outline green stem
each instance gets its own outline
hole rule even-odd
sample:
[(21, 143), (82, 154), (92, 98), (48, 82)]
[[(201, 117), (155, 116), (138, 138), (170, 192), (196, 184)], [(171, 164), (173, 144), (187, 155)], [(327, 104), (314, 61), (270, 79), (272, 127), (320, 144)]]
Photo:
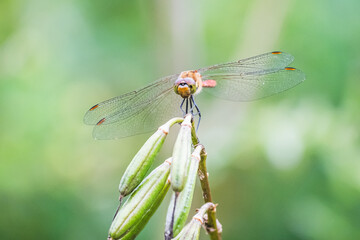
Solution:
[(191, 132), (192, 142), (195, 149), (196, 147), (200, 142), (196, 134), (196, 131), (194, 122), (192, 119), (192, 125)]
[(175, 117), (177, 118), (173, 118), (168, 121), (169, 124), (170, 122), (170, 126), (173, 126), (174, 124), (183, 122), (184, 118)]

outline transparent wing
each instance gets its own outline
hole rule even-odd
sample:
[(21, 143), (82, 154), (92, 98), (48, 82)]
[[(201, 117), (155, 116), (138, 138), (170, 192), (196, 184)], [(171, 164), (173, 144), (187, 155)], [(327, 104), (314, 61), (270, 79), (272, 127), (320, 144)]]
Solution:
[(126, 118), (130, 115), (137, 111), (139, 107), (140, 107), (148, 101), (150, 101), (171, 88), (178, 75), (173, 75), (162, 78), (155, 82), (150, 84), (142, 89), (130, 92), (117, 97), (112, 98), (95, 105), (87, 111), (84, 117), (84, 124), (94, 125), (98, 123), (101, 119), (106, 118), (106, 121), (102, 124), (109, 124), (116, 121), (120, 120), (122, 118)]
[(290, 64), (295, 58), (290, 54), (278, 51), (274, 51), (276, 52), (271, 52), (233, 62), (215, 65), (210, 67), (202, 68), (198, 70), (202, 75), (208, 75), (208, 74), (212, 75), (228, 73), (247, 74), (248, 73), (268, 71), (273, 71), (282, 69)]
[(304, 81), (305, 77), (304, 73), (297, 69), (286, 66), (292, 62), (294, 58), (289, 54), (281, 52), (273, 52), (229, 63), (221, 64), (197, 70), (202, 74), (203, 80), (215, 80), (217, 85), (213, 88), (207, 89), (209, 93), (224, 99), (235, 101), (250, 101), (266, 97), (289, 89)]
[(125, 137), (150, 131), (155, 129), (172, 117), (182, 116), (180, 105), (182, 98), (173, 91), (173, 84), (178, 75), (173, 75), (161, 79), (140, 90), (128, 93), (121, 96), (110, 99), (94, 106), (85, 114), (84, 121), (87, 124), (95, 125), (93, 133), (94, 138), (101, 139), (112, 139)]

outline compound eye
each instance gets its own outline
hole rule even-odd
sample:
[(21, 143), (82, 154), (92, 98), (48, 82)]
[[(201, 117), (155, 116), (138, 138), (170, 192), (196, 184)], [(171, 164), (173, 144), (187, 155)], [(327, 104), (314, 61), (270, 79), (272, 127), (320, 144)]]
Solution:
[(193, 82), (189, 83), (188, 84), (189, 87), (192, 94), (194, 94), (196, 91), (196, 84), (194, 80)]
[(185, 80), (188, 85), (191, 86), (193, 86), (197, 83), (191, 78), (186, 78)]

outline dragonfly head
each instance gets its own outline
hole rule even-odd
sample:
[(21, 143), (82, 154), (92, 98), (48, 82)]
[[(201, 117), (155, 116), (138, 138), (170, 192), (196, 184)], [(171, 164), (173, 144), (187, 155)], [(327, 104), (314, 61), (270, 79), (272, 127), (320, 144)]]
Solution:
[(193, 94), (196, 92), (196, 83), (192, 78), (188, 78), (188, 77), (186, 78), (179, 78), (175, 81), (174, 88), (175, 93), (179, 95), (183, 98), (188, 98)]
[(201, 83), (201, 76), (196, 70), (194, 71), (186, 71), (182, 72), (174, 84), (174, 92), (184, 98), (187, 98), (194, 94), (199, 92), (201, 89), (202, 84)]

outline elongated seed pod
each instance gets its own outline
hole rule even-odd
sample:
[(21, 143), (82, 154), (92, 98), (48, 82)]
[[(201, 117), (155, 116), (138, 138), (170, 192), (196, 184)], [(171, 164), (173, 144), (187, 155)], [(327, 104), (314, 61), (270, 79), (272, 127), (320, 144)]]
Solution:
[[(169, 231), (172, 219), (173, 219), (173, 237), (176, 237), (181, 230), (184, 226), (186, 222), (191, 206), (194, 191), (197, 175), (198, 168), (200, 160), (200, 153), (203, 148), (203, 145), (198, 145), (195, 150), (192, 154), (188, 173), (188, 177), (184, 188), (178, 196), (176, 203), (175, 212), (173, 211), (174, 209), (175, 193), (173, 193), (170, 204), (169, 205), (167, 214), (165, 227), (165, 231)], [(174, 213), (174, 218), (172, 217)]]
[(181, 192), (184, 188), (187, 177), (188, 168), (191, 155), (191, 127), (192, 129), (191, 120), (192, 116), (189, 113), (185, 118), (181, 125), (181, 127), (176, 141), (174, 146), (173, 153), (173, 162), (171, 168), (171, 179), (172, 189), (176, 192)]
[(171, 126), (176, 123), (180, 122), (184, 119), (180, 118), (173, 118), (163, 125), (151, 136), (137, 153), (132, 160), (126, 170), (120, 181), (119, 188), (121, 198), (131, 193), (140, 183), (143, 180), (152, 164), (157, 154), (161, 148), (168, 133)]
[(171, 238), (174, 240), (197, 240), (199, 239), (200, 231), (202, 223), (199, 219), (192, 219), (183, 229), (175, 238)]
[(215, 206), (213, 203), (209, 202), (207, 203), (206, 203), (200, 208), (198, 212), (192, 219), (181, 231), (173, 240), (197, 240), (199, 239), (200, 231), (201, 227), (204, 222), (204, 215), (209, 208), (214, 208)]
[(149, 209), (138, 223), (123, 237), (122, 236), (121, 240), (131, 240), (135, 239), (145, 226), (149, 220), (158, 208), (162, 202), (166, 195), (170, 187), (170, 180), (168, 177), (168, 180), (165, 185), (163, 189), (157, 198), (154, 203)]
[(170, 171), (171, 159), (167, 159), (166, 161), (150, 173), (131, 194), (127, 200), (117, 213), (111, 225), (109, 232), (109, 239), (119, 239), (131, 230), (142, 218), (151, 206), (155, 203), (157, 198), (163, 189), (167, 181)]

